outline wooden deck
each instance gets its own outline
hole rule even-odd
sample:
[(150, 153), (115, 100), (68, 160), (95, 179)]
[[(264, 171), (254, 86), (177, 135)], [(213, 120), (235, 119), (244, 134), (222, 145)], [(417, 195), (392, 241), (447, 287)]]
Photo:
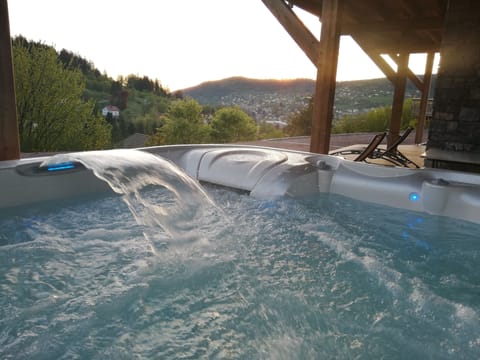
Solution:
[[(301, 151), (310, 151), (310, 136), (301, 136), (299, 137), (294, 137), (262, 140), (240, 143), (243, 144), (260, 146)], [(353, 145), (367, 145), (376, 133), (357, 133), (355, 134), (342, 134), (332, 135), (330, 142), (330, 151)], [(425, 145), (414, 145), (415, 134), (413, 131), (401, 146), (397, 148), (407, 157), (421, 167), (423, 167), (424, 161), (422, 155), (425, 151)], [(372, 162), (388, 165), (390, 164), (381, 160), (372, 160)], [(426, 142), (426, 134), (424, 140)]]
[[(275, 148), (309, 152), (310, 148), (310, 136), (301, 136), (299, 137), (295, 137), (272, 139), (244, 142), (240, 142), (237, 144), (251, 145)], [(353, 145), (367, 145), (376, 133), (357, 133), (355, 134), (340, 134), (331, 136), (330, 147), (330, 151)], [(406, 156), (421, 167), (423, 167), (424, 160), (422, 155), (425, 151), (425, 146), (414, 144), (415, 134), (413, 131), (401, 146), (399, 146), (399, 150)], [(55, 155), (55, 152), (43, 153), (22, 153), (20, 158), (27, 158), (39, 156), (46, 156)], [(379, 163), (387, 165), (392, 165), (377, 159), (371, 162)]]

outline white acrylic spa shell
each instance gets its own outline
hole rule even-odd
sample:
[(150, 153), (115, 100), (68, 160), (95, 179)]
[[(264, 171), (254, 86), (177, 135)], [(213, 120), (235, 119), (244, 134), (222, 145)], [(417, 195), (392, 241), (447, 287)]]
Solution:
[[(415, 211), (444, 216), (480, 223), (480, 175), (435, 169), (411, 169), (352, 162), (333, 156), (258, 147), (218, 145), (179, 145), (143, 148), (137, 150), (151, 153), (171, 160), (192, 177), (198, 180), (247, 191), (252, 196), (264, 199), (286, 196), (293, 197), (313, 196), (318, 193), (331, 193), (343, 195), (355, 199)], [(111, 191), (107, 184), (96, 178), (93, 172), (81, 166), (50, 171), (38, 168), (49, 157), (40, 157), (13, 161), (0, 161), (0, 210), (7, 211), (18, 206), (53, 200), (64, 199)]]

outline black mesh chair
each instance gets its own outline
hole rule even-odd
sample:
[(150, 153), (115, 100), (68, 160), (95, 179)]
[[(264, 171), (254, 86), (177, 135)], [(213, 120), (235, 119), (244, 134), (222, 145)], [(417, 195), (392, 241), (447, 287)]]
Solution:
[[(385, 137), (386, 133), (377, 134), (366, 147), (362, 146), (351, 146), (328, 153), (331, 155), (337, 155), (341, 156), (358, 154), (354, 161), (367, 161), (367, 159), (382, 159), (397, 166), (408, 167), (412, 166), (419, 169), (419, 166), (399, 151), (398, 146), (405, 141), (405, 140), (410, 134), (413, 128), (409, 127), (391, 145), (384, 149), (378, 147)], [(377, 145), (373, 147), (375, 143)]]
[(370, 157), (373, 159), (380, 158), (385, 160), (395, 165), (400, 166), (407, 167), (414, 166), (415, 168), (419, 168), (419, 166), (408, 158), (398, 150), (398, 146), (405, 141), (413, 129), (411, 126), (404, 131), (402, 135), (397, 138), (392, 144), (385, 149), (377, 148)]
[(352, 146), (348, 147), (335, 151), (328, 153), (331, 155), (341, 156), (350, 155), (358, 155), (352, 161), (366, 161), (366, 159), (372, 156), (382, 142), (386, 136), (386, 131), (375, 135), (367, 146), (361, 146), (363, 147), (356, 146)]

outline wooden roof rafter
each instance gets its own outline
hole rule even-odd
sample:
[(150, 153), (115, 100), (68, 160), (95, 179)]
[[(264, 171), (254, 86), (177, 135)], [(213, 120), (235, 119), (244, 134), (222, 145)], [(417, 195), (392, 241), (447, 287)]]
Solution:
[(312, 63), (316, 66), (319, 54), (319, 42), (317, 39), (296, 15), (292, 10), (289, 4), (283, 1), (273, 0), (262, 0), (263, 2), (271, 12), (283, 26), (294, 40), (305, 53)]
[[(393, 1), (375, 0), (343, 0), (344, 8), (340, 26), (342, 35), (349, 35), (353, 37), (360, 35), (364, 40), (364, 47), (371, 51), (383, 53), (403, 52), (414, 53), (422, 53), (439, 52), (444, 20), (448, 0), (397, 0)], [(290, 0), (289, 3), (322, 18), (322, 5), (324, 0)]]
[[(379, 68), (392, 83), (395, 82), (396, 72), (384, 58), (382, 57), (380, 52), (371, 52), (368, 48), (364, 47), (364, 42), (361, 38), (355, 37), (354, 39), (357, 43), (362, 49)], [(407, 68), (407, 74), (408, 78), (415, 86), (418, 90), (422, 91), (423, 87), (423, 82), (414, 72)], [(393, 54), (387, 54), (391, 59), (398, 64), (398, 57), (397, 53)]]
[(414, 16), (420, 12), (421, 11), (418, 2), (414, 2), (401, 0), (397, 0), (400, 8), (401, 8), (405, 11), (406, 15), (410, 17)]
[[(400, 122), (407, 78), (422, 92), (422, 102), (428, 95), (429, 82), (427, 71), (431, 72), (433, 54), (440, 51), (443, 26), (447, 0), (398, 0), (394, 1), (374, 0), (292, 0), (262, 0), (296, 42), (297, 42), (317, 68), (317, 78), (313, 109), (312, 132), (310, 151), (324, 153), (328, 152), (332, 115), (336, 68), (338, 57), (338, 45), (341, 35), (350, 35), (381, 70), (394, 85), (394, 95), (388, 143), (392, 143), (399, 134)], [(296, 16), (292, 9), (295, 5), (319, 17), (322, 23), (321, 40), (317, 40)], [(427, 68), (423, 81), (408, 68), (408, 60), (411, 53), (428, 53)], [(388, 55), (396, 64), (396, 70), (382, 55)]]
[[(364, 14), (366, 10), (364, 2), (360, 1), (346, 1), (344, 5), (345, 9), (345, 13), (349, 14), (351, 18), (353, 18), (356, 23), (360, 18), (368, 19), (368, 21), (384, 21), (389, 16), (389, 12), (385, 7), (385, 1), (370, 0), (374, 5), (368, 9), (368, 17)], [(342, 28), (343, 26), (346, 24), (342, 24)]]

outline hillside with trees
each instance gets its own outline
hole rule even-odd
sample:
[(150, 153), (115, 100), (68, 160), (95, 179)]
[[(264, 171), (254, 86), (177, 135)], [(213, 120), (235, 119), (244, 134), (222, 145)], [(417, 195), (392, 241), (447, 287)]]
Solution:
[[(117, 147), (131, 135), (147, 138), (147, 145), (214, 142), (221, 143), (310, 134), (312, 113), (312, 95), (314, 91), (314, 81), (307, 79), (285, 80), (260, 80), (237, 77), (204, 83), (172, 94), (159, 80), (137, 75), (120, 76), (115, 80), (97, 70), (93, 63), (65, 49), (58, 52), (51, 46), (30, 41), (20, 36), (13, 39), (13, 50), (18, 113), (22, 151), (63, 151), (100, 149)], [(387, 79), (369, 80), (337, 83), (335, 106), (334, 132), (367, 131), (376, 131), (388, 127), (390, 106), (393, 96), (393, 88)], [(406, 97), (417, 97), (418, 93), (409, 85)], [(407, 110), (404, 123), (409, 125), (413, 120)]]
[[(30, 41), (20, 36), (12, 39), (20, 138), (22, 151), (50, 151), (95, 149), (115, 147), (116, 143), (134, 133), (154, 134), (160, 124), (160, 115), (166, 111), (174, 96), (156, 80), (151, 80), (146, 76), (130, 75), (114, 80), (96, 69), (93, 63), (65, 49), (58, 52), (52, 47), (41, 43)], [(102, 110), (108, 105), (119, 108), (119, 116), (103, 115)]]
[(75, 54), (64, 49), (58, 52), (52, 47), (39, 43), (29, 41), (22, 37), (13, 38), (13, 49), (20, 138), (22, 152), (91, 150), (117, 147), (120, 141), (131, 135), (140, 133), (147, 137), (150, 145), (189, 143), (226, 142), (255, 139), (259, 136), (272, 136), (279, 135), (273, 127), (264, 126), (259, 127), (255, 120), (238, 107), (232, 106), (214, 107), (201, 105), (192, 98), (183, 99), (180, 94), (172, 94), (162, 86), (159, 80), (152, 80), (146, 76), (130, 75), (114, 80), (96, 69), (94, 64)]
[[(191, 88), (184, 89), (182, 93), (195, 99), (201, 103), (215, 106), (234, 105), (238, 106), (255, 118), (258, 122), (271, 121), (278, 121), (287, 122), (290, 117), (300, 112), (307, 106), (314, 92), (315, 81), (308, 79), (282, 80), (262, 80), (239, 77), (235, 77), (222, 80), (206, 82)], [(393, 86), (387, 78), (355, 81), (337, 82), (335, 98), (334, 119), (338, 120), (344, 116), (358, 114), (380, 107), (390, 106), (393, 98)], [(408, 82), (406, 94), (406, 98), (420, 97), (419, 93), (412, 84)]]
[(84, 98), (85, 86), (85, 80), (83, 75), (79, 70), (75, 70), (65, 67), (58, 60), (57, 54), (52, 48), (39, 44), (30, 43), (22, 38), (17, 38), (13, 44), (13, 58), (15, 74), (15, 84), (20, 141), (22, 151), (45, 151), (101, 149), (110, 145), (110, 126), (104, 119), (95, 112), (95, 102)]

